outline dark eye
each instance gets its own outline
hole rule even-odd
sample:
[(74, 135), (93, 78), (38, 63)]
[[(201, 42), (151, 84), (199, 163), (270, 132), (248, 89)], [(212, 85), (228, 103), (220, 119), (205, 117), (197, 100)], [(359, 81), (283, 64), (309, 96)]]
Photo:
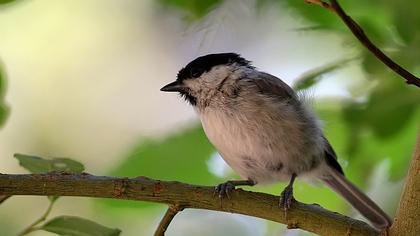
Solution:
[(200, 76), (203, 72), (204, 71), (200, 68), (192, 68), (190, 72), (190, 76), (194, 78), (196, 78)]

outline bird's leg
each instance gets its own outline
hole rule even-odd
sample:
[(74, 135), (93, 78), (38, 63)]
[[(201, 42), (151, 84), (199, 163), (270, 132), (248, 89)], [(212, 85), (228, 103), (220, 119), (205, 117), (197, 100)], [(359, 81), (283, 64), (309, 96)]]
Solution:
[(224, 183), (217, 185), (215, 188), (214, 194), (218, 194), (219, 198), (221, 198), (226, 197), (230, 199), (230, 192), (235, 189), (236, 186), (251, 186), (255, 185), (255, 182), (251, 180), (231, 180)]
[(297, 175), (293, 173), (289, 183), (282, 192), (280, 196), (280, 206), (284, 206), (284, 210), (286, 213), (288, 209), (290, 209), (293, 199), (294, 201), (293, 192), (293, 184)]

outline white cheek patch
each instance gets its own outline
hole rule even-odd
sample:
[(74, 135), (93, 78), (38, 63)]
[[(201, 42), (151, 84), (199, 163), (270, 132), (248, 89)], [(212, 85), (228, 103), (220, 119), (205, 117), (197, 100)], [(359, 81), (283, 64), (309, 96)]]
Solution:
[(216, 66), (209, 71), (208, 72), (204, 72), (200, 77), (193, 79), (188, 79), (184, 81), (185, 85), (188, 86), (193, 93), (198, 91), (203, 92), (210, 91), (216, 88), (223, 80), (232, 75), (232, 71), (234, 70), (233, 66), (230, 66), (223, 65), (219, 66)]
[[(193, 78), (185, 79), (183, 82), (186, 87), (188, 87), (188, 92), (189, 96), (194, 97), (196, 101), (196, 106), (203, 109), (211, 104), (218, 104), (222, 100), (224, 95), (230, 93), (230, 91), (234, 89), (238, 79), (244, 76), (244, 72), (236, 63), (229, 65), (223, 65), (215, 66), (209, 71), (203, 73), (197, 78)], [(217, 94), (222, 93), (221, 99), (217, 99)]]
[(184, 80), (184, 83), (190, 90), (195, 91), (199, 90), (201, 85), (200, 84), (197, 77), (197, 79), (190, 79)]
[(219, 82), (228, 76), (232, 73), (232, 68), (229, 66), (216, 66), (208, 72), (203, 73), (203, 74), (201, 77), (203, 81), (215, 83), (213, 82)]

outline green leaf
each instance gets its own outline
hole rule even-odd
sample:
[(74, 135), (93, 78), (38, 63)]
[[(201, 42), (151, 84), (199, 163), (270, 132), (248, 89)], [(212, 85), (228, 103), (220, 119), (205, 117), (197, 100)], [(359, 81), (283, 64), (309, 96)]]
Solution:
[[(353, 0), (351, 1), (340, 1), (341, 6), (346, 12), (349, 15), (358, 23), (375, 43), (380, 45), (388, 40), (389, 40), (390, 30), (383, 27), (385, 25), (393, 25), (391, 14), (390, 14), (393, 10), (386, 1), (364, 0)], [(324, 8), (314, 4), (309, 4), (302, 0), (286, 0), (288, 1), (280, 1), (296, 12), (299, 17), (302, 17), (309, 21), (312, 25), (314, 24), (326, 30), (341, 32), (355, 40), (348, 30), (344, 23), (339, 18), (336, 14)], [(375, 18), (371, 16), (375, 14)]]
[(4, 104), (0, 103), (0, 127), (4, 125), (9, 113), (9, 111), (8, 107)]
[(84, 167), (81, 163), (71, 159), (67, 158), (58, 158), (46, 159), (36, 156), (27, 155), (21, 154), (15, 154), (14, 157), (18, 159), (20, 165), (32, 173), (44, 173), (53, 171), (72, 172), (76, 173), (80, 173), (84, 171)]
[[(405, 175), (412, 155), (412, 151), (415, 145), (420, 117), (420, 109), (417, 109), (416, 113), (409, 118), (399, 130), (399, 131), (388, 137), (386, 139), (378, 135), (374, 132), (367, 130), (365, 126), (364, 129), (357, 131), (359, 135), (356, 147), (358, 148), (352, 154), (348, 155), (350, 168), (354, 171), (350, 174), (354, 178), (361, 178), (362, 183), (369, 174), (373, 167), (385, 159), (389, 160), (391, 164), (391, 168), (389, 173), (392, 180), (401, 180)], [(344, 134), (352, 132), (354, 129), (352, 124), (349, 124), (348, 130), (344, 130)], [(383, 116), (382, 119), (387, 119), (387, 116)]]
[(13, 156), (19, 160), (19, 164), (30, 172), (33, 173), (40, 173), (49, 172), (51, 168), (50, 167), (50, 162), (47, 160), (35, 156), (31, 156), (20, 154), (16, 154)]
[(52, 164), (52, 171), (60, 171), (69, 172), (80, 173), (84, 171), (85, 169), (83, 164), (77, 161), (67, 158), (54, 158), (50, 160)]
[(388, 78), (384, 78), (393, 81), (389, 83), (384, 83), (377, 87), (371, 94), (367, 103), (364, 117), (365, 122), (373, 129), (374, 133), (380, 137), (390, 137), (400, 130), (406, 125), (408, 121), (419, 107), (420, 95), (417, 88), (410, 88), (399, 78), (394, 77)]
[(49, 221), (42, 226), (41, 229), (50, 232), (55, 233), (59, 235), (74, 236), (117, 236), (121, 234), (121, 230), (106, 227), (90, 220), (72, 216), (59, 216)]
[(331, 72), (340, 68), (356, 58), (346, 58), (348, 59), (343, 59), (336, 62), (330, 63), (320, 67), (311, 70), (305, 73), (295, 80), (293, 87), (296, 90), (301, 90), (306, 89), (314, 85), (321, 80), (324, 76), (325, 75)]
[(4, 100), (6, 87), (6, 76), (4, 72), (3, 71), (3, 67), (1, 61), (0, 62), (0, 127), (4, 124), (7, 119), (9, 112), (9, 108), (6, 104)]
[(387, 76), (386, 80), (376, 86), (372, 91), (365, 102), (361, 103), (353, 103), (347, 104), (344, 108), (344, 117), (346, 122), (352, 126), (351, 132), (360, 132), (361, 127), (370, 130), (371, 130), (380, 138), (387, 138), (393, 136), (402, 129), (420, 106), (418, 101), (420, 101), (420, 94), (417, 88), (408, 87), (403, 81), (403, 80), (395, 76)]
[(10, 3), (15, 1), (17, 0), (0, 0), (0, 4), (5, 4)]
[(336, 29), (340, 28), (340, 23), (335, 15), (330, 13), (325, 9), (319, 6), (306, 3), (302, 0), (303, 1), (288, 0), (281, 3), (285, 4), (292, 9), (296, 11), (296, 13), (302, 17), (306, 18), (307, 20), (320, 26), (324, 29)]
[(389, 3), (393, 10), (395, 25), (397, 31), (403, 40), (407, 43), (412, 42), (415, 38), (419, 36), (420, 30), (418, 26), (420, 23), (420, 16), (417, 9), (419, 9), (420, 5), (420, 1), (413, 1), (409, 2), (405, 1), (390, 1)]

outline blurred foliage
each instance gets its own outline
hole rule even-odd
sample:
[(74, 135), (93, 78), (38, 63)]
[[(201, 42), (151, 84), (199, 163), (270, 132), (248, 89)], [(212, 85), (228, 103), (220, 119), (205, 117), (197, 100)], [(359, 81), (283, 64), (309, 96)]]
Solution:
[[(59, 216), (52, 219), (40, 226), (48, 217), (56, 201), (60, 197), (56, 196), (48, 196), (49, 202), (50, 202), (48, 207), (44, 214), (43, 214), (31, 224), (22, 231), (18, 236), (21, 236), (29, 234), (34, 231), (42, 230), (54, 233), (58, 235), (71, 236), (118, 236), (122, 230), (109, 228), (92, 221), (78, 217), (72, 216)], [(84, 171), (84, 165), (77, 161), (67, 158), (57, 158), (47, 159), (36, 156), (19, 154), (15, 154), (14, 157), (18, 160), (20, 165), (31, 173), (45, 173), (55, 171), (63, 172), (80, 173)]]
[(53, 171), (65, 172), (80, 173), (84, 171), (84, 165), (77, 161), (67, 158), (59, 158), (45, 159), (37, 156), (33, 156), (21, 154), (15, 154), (14, 157), (18, 159), (20, 165), (32, 173), (45, 173)]
[(143, 142), (130, 153), (123, 163), (122, 163), (110, 173), (116, 176), (137, 176), (140, 174), (153, 178), (168, 180), (174, 180), (185, 181), (197, 184), (213, 183), (217, 178), (211, 178), (213, 175), (209, 172), (206, 161), (215, 150), (207, 140), (201, 126), (195, 126), (184, 131), (173, 135), (161, 141), (156, 141), (148, 140)]
[[(411, 120), (419, 121), (420, 97), (420, 89), (406, 84), (404, 80), (389, 69), (362, 46), (347, 28), (340, 18), (320, 6), (308, 4), (301, 0), (282, 1), (281, 7), (291, 8), (298, 17), (306, 19), (310, 28), (319, 31), (334, 32), (343, 36), (346, 42), (359, 47), (361, 52), (361, 65), (368, 77), (367, 81), (359, 80), (349, 85), (348, 91), (353, 95), (341, 105), (343, 119), (339, 122), (344, 122), (348, 128), (346, 132), (347, 140), (344, 149), (344, 155), (351, 159), (363, 159), (359, 155), (371, 149), (362, 144), (376, 142), (380, 145), (404, 132)], [(343, 8), (352, 18), (358, 22), (373, 42), (398, 63), (413, 73), (420, 74), (420, 27), (420, 16), (417, 11), (420, 7), (420, 2), (415, 0), (405, 1), (393, 1), (355, 0), (353, 1), (340, 1)], [(380, 155), (376, 152), (371, 152), (365, 161), (368, 169), (372, 169), (375, 163), (389, 157), (393, 160), (391, 168), (402, 170), (393, 172), (394, 178), (401, 178), (407, 165), (393, 166), (399, 163), (408, 163), (411, 155), (402, 150), (394, 156), (384, 153)], [(296, 89), (307, 89), (314, 85), (327, 73), (343, 65), (346, 61), (339, 62), (316, 69), (298, 79), (295, 85)], [(194, 9), (179, 1), (177, 7), (194, 14), (209, 12), (209, 8)], [(272, 0), (258, 0), (256, 8), (278, 2)], [(410, 136), (416, 133), (418, 124), (414, 124), (411, 128)], [(404, 146), (407, 150), (411, 151), (411, 146)], [(219, 1), (212, 1), (213, 5), (219, 4)], [(394, 146), (398, 146), (399, 141), (395, 140)]]
[[(360, 47), (362, 66), (368, 76), (367, 80), (359, 80), (351, 85), (348, 89), (353, 96), (341, 104), (343, 121), (347, 127), (345, 132), (347, 140), (343, 148), (345, 156), (351, 159), (351, 175), (359, 178), (371, 172), (372, 168), (385, 158), (391, 161), (390, 174), (393, 179), (398, 179), (403, 177), (408, 166), (416, 136), (420, 119), (420, 89), (406, 84), (404, 79), (400, 77), (390, 70), (359, 43), (337, 16), (318, 6), (306, 4), (302, 1), (286, 1), (284, 5), (293, 8), (296, 13), (321, 29), (341, 34), (349, 42)], [(398, 63), (413, 73), (419, 73), (420, 59), (420, 54), (416, 53), (420, 50), (420, 37), (418, 25), (420, 17), (414, 9), (420, 6), (420, 2), (414, 0), (401, 2), (391, 1), (367, 1), (356, 0), (352, 1), (339, 1), (345, 11), (359, 23), (373, 42)], [(330, 132), (326, 134), (335, 134), (335, 131)], [(335, 139), (330, 139), (333, 143)]]
[[(369, 81), (362, 81), (367, 85), (360, 85), (359, 89), (363, 90), (362, 86), (373, 84), (372, 89), (365, 89), (361, 94), (358, 90), (353, 99), (343, 107), (345, 121), (350, 128), (349, 135), (353, 137), (349, 145), (349, 155), (358, 147), (351, 142), (360, 142), (358, 133), (363, 129), (371, 130), (378, 138), (388, 138), (402, 130), (415, 113), (420, 107), (420, 88), (406, 85), (403, 79), (391, 71), (369, 52), (365, 48), (361, 48), (362, 52), (362, 65), (369, 76)], [(406, 1), (402, 2), (390, 1), (366, 1), (356, 0), (354, 1), (341, 1), (343, 7), (349, 15), (359, 22), (366, 32), (378, 46), (384, 49), (395, 49), (385, 51), (388, 55), (410, 71), (417, 72), (420, 64), (420, 54), (414, 53), (420, 49), (420, 37), (418, 23), (420, 23), (420, 18), (417, 11), (413, 10), (420, 6), (419, 1)], [(297, 13), (311, 22), (330, 31), (340, 32), (351, 40), (357, 41), (338, 17), (322, 8), (306, 4), (302, 1), (287, 1), (287, 5), (295, 9)], [(318, 14), (316, 12), (308, 13), (318, 8), (323, 11)], [(317, 17), (321, 14), (327, 16)], [(360, 102), (363, 97), (367, 98)], [(344, 28), (346, 31), (341, 32)]]
[(116, 236), (120, 235), (121, 231), (122, 230), (109, 228), (92, 221), (78, 217), (70, 216), (59, 216), (49, 221), (42, 226), (41, 225), (41, 229), (50, 232), (60, 235), (71, 236)]
[(351, 59), (346, 59), (340, 60), (336, 62), (330, 63), (320, 67), (311, 70), (305, 73), (299, 77), (294, 81), (293, 88), (297, 91), (307, 89), (313, 86), (317, 83), (328, 74), (344, 66), (349, 62), (355, 59), (353, 58), (349, 58)]
[(362, 103), (355, 102), (347, 104), (344, 109), (345, 120), (358, 131), (362, 128), (369, 128), (380, 138), (386, 138), (390, 137), (402, 129), (408, 122), (418, 108), (418, 106), (420, 99), (420, 92), (414, 90), (406, 89), (406, 85), (397, 80), (398, 78), (390, 78), (392, 81), (385, 83), (381, 83), (369, 94), (366, 102)]
[(0, 60), (0, 127), (3, 126), (8, 116), (9, 112), (9, 108), (6, 104), (4, 100), (5, 96), (6, 84), (6, 76), (3, 70), (3, 66)]
[[(420, 116), (419, 98), (420, 93), (419, 89), (405, 84), (404, 80), (396, 75), (361, 46), (358, 59), (367, 75), (368, 80), (350, 80), (348, 90), (352, 97), (348, 98), (343, 101), (339, 99), (318, 101), (316, 111), (325, 122), (325, 132), (339, 156), (339, 160), (349, 178), (357, 185), (366, 188), (373, 169), (384, 160), (388, 160), (390, 164), (389, 176), (396, 180), (402, 178), (406, 172), (416, 138)], [(210, 173), (206, 163), (214, 150), (206, 138), (200, 126), (185, 130), (183, 133), (176, 133), (161, 141), (142, 140), (116, 169), (111, 171), (111, 175), (130, 176), (144, 175), (160, 179), (185, 181), (191, 183), (213, 185), (229, 178), (227, 176), (222, 180)], [(420, 43), (417, 24), (400, 23), (408, 19), (418, 19), (415, 8), (411, 8), (406, 18), (400, 16), (405, 14), (405, 9), (397, 12), (399, 8), (420, 4), (411, 0), (410, 4), (387, 1), (379, 2), (370, 0), (365, 1), (342, 2), (344, 8), (365, 30), (372, 40), (390, 56), (409, 70), (419, 73), (419, 56)], [(335, 32), (345, 38), (344, 42), (349, 43), (353, 46), (360, 44), (337, 16), (318, 6), (306, 4), (302, 1), (283, 1), (281, 6), (293, 9), (297, 17), (307, 19), (309, 29), (320, 31)], [(326, 187), (314, 186), (300, 182), (295, 188), (296, 199), (310, 203), (315, 202), (329, 209), (341, 212), (345, 209), (350, 209), (348, 204)], [(166, 6), (171, 6), (187, 15), (187, 20), (201, 20), (211, 11), (222, 5), (222, 1), (203, 1), (202, 6), (194, 1), (180, 1), (160, 0)], [(297, 89), (306, 90), (322, 79), (325, 74), (345, 66), (353, 58), (338, 61), (310, 71), (299, 78), (295, 85)], [(250, 188), (254, 191), (261, 191), (278, 194), (285, 185), (281, 183), (273, 186), (258, 186)], [(109, 206), (145, 206), (142, 203), (106, 200)], [(257, 8), (265, 4), (274, 4), (272, 0), (259, 0)]]
[(0, 10), (15, 6), (17, 3), (24, 2), (21, 0), (0, 0)]
[(17, 0), (0, 0), (0, 4), (5, 4), (14, 2)]
[[(391, 36), (392, 33), (383, 25), (388, 25), (392, 24), (392, 19), (389, 13), (392, 9), (387, 2), (390, 1), (361, 0), (356, 0), (352, 1), (339, 1), (344, 10), (354, 19), (359, 23), (371, 39), (380, 46), (385, 43), (393, 39)], [(295, 10), (298, 16), (307, 19), (310, 24), (315, 25), (321, 29), (349, 34), (349, 36), (353, 37), (340, 18), (333, 13), (319, 6), (306, 3), (304, 0), (288, 0), (283, 2), (285, 7), (289, 7)], [(354, 42), (356, 39), (352, 39)]]
[(183, 11), (184, 15), (185, 13), (186, 20), (191, 21), (198, 20), (205, 16), (207, 13), (213, 9), (222, 2), (224, 1), (220, 0), (160, 0), (161, 3), (165, 6), (171, 6)]
[[(390, 70), (361, 45), (336, 15), (319, 6), (307, 4), (304, 0), (287, 0), (280, 3), (281, 7), (291, 9), (297, 18), (307, 21), (306, 29), (315, 30), (319, 32), (334, 33), (343, 37), (345, 43), (358, 47), (361, 67), (369, 79), (363, 80), (349, 78), (348, 89), (350, 96), (343, 101), (338, 99), (320, 101), (316, 107), (317, 112), (326, 123), (325, 132), (337, 153), (346, 174), (356, 185), (365, 187), (373, 168), (386, 159), (391, 163), (389, 173), (394, 180), (402, 178), (406, 172), (416, 138), (420, 117), (420, 89), (406, 84), (403, 79)], [(207, 161), (215, 150), (205, 136), (201, 126), (194, 126), (159, 141), (144, 139), (139, 142), (118, 166), (108, 174), (120, 176), (133, 176), (144, 175), (152, 178), (183, 181), (188, 183), (213, 185), (223, 181), (208, 170)], [(340, 2), (345, 11), (358, 23), (377, 46), (406, 69), (418, 75), (420, 71), (420, 22), (420, 1), (414, 0), (401, 1), (345, 0)], [(223, 0), (159, 0), (164, 7), (181, 12), (187, 22), (201, 21), (210, 12), (223, 5)], [(22, 166), (33, 173), (53, 171), (64, 171), (81, 172), (84, 168), (82, 164), (66, 158), (44, 159), (40, 157), (16, 154), (16, 157)], [(316, 202), (329, 209), (341, 211), (349, 206), (334, 193), (325, 187), (321, 188), (299, 183), (295, 188), (296, 198), (304, 202)], [(296, 81), (295, 88), (299, 90), (309, 89), (322, 79), (325, 74), (347, 65), (349, 58), (317, 68), (302, 76)], [(48, 231), (59, 233), (53, 230), (67, 230), (67, 226), (74, 225), (79, 230), (90, 230), (96, 223), (73, 217), (68, 218), (58, 217), (44, 225)], [(9, 110), (4, 101), (5, 83), (5, 74), (0, 67), (0, 126), (4, 123)], [(98, 200), (105, 203), (114, 211), (114, 206), (144, 207), (146, 204), (131, 201), (109, 200)], [(278, 195), (284, 184), (266, 187), (253, 187), (252, 190), (261, 190)], [(256, 8), (266, 5), (280, 6), (277, 0), (256, 0)], [(0, 0), (0, 5), (13, 2), (13, 0)], [(120, 230), (107, 228), (106, 232), (115, 233)], [(52, 197), (49, 201), (53, 202), (57, 199)]]
[[(209, 184), (213, 185), (219, 181), (217, 177), (210, 173), (206, 162), (214, 151), (214, 149), (207, 139), (201, 127), (194, 124), (194, 127), (185, 130), (181, 133), (177, 133), (161, 141), (147, 140), (142, 142), (129, 153), (122, 163), (109, 173), (110, 175), (117, 176), (130, 176), (134, 177), (141, 174), (148, 177), (165, 180), (173, 180), (182, 181), (194, 184)], [(131, 205), (144, 206), (144, 203), (122, 201), (106, 200), (107, 202), (119, 205)]]

